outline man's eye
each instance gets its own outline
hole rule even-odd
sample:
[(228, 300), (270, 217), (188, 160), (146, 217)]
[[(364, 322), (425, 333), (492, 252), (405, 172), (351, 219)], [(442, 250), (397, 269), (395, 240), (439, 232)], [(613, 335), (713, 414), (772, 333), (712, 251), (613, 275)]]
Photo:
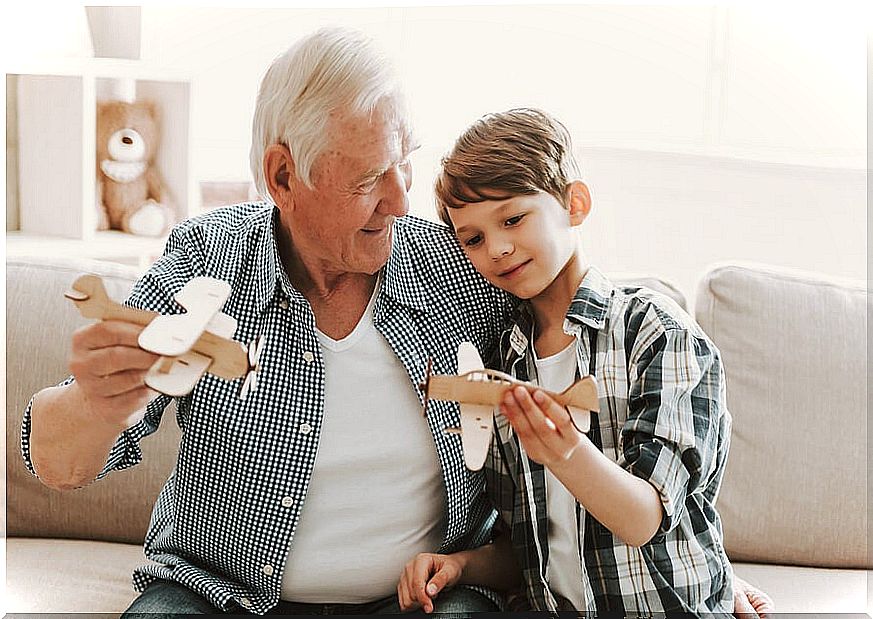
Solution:
[(525, 214), (521, 214), (509, 218), (505, 221), (505, 225), (512, 226), (518, 224), (525, 216)]
[(464, 245), (467, 247), (473, 247), (479, 244), (482, 239), (481, 235), (476, 235), (464, 241)]

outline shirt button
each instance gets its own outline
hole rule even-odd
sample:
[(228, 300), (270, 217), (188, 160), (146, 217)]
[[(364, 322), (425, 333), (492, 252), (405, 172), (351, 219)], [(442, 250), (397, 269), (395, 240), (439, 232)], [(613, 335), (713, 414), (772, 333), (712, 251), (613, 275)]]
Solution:
[(299, 427), (299, 432), (304, 435), (308, 435), (312, 430), (313, 429), (311, 425), (307, 423), (302, 423)]
[(305, 351), (303, 354), (303, 358), (307, 363), (311, 363), (314, 359), (315, 358), (314, 354), (310, 351)]
[(274, 573), (274, 569), (273, 568), (270, 564), (267, 564), (263, 566), (262, 571), (265, 575), (270, 576)]
[(282, 298), (279, 302), (279, 306), (283, 309), (287, 309), (289, 306), (289, 302), (286, 298)]
[(250, 599), (244, 597), (240, 599), (240, 603), (243, 607), (247, 608), (251, 608), (252, 607), (252, 603)]
[(283, 498), (281, 502), (282, 506), (286, 507), (290, 507), (292, 506), (294, 502), (292, 497), (288, 496), (287, 496)]

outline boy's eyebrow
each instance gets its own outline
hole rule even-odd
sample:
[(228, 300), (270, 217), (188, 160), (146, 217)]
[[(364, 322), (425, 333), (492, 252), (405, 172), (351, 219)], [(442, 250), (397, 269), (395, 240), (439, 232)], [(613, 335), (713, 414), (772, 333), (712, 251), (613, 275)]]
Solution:
[[(512, 197), (506, 198), (504, 203), (498, 207), (493, 211), (492, 215), (500, 215), (509, 208), (514, 206), (511, 201)], [(468, 230), (472, 226), (466, 225), (455, 229), (456, 236)]]

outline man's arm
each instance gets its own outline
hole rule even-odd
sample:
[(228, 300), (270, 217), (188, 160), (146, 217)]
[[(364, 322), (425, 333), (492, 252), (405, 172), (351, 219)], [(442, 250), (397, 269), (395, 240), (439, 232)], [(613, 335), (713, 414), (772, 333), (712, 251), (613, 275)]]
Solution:
[(76, 380), (68, 384), (44, 389), (36, 394), (31, 404), (28, 450), (34, 471), (44, 484), (55, 489), (64, 490), (80, 487), (94, 480), (105, 466), (109, 452), (122, 432), (142, 419), (148, 402), (156, 394), (144, 384), (145, 373), (159, 357), (138, 347), (137, 338), (143, 327), (116, 321), (106, 321), (86, 326), (73, 335), (70, 369)]

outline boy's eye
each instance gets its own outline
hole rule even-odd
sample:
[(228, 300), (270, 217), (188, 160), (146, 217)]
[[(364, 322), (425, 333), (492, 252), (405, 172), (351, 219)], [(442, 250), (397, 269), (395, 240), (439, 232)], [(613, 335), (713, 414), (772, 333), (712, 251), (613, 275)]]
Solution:
[(463, 244), (467, 247), (473, 247), (481, 242), (481, 235), (476, 235), (465, 240)]
[(512, 226), (518, 224), (525, 216), (525, 214), (520, 214), (509, 218), (505, 221), (505, 225)]

